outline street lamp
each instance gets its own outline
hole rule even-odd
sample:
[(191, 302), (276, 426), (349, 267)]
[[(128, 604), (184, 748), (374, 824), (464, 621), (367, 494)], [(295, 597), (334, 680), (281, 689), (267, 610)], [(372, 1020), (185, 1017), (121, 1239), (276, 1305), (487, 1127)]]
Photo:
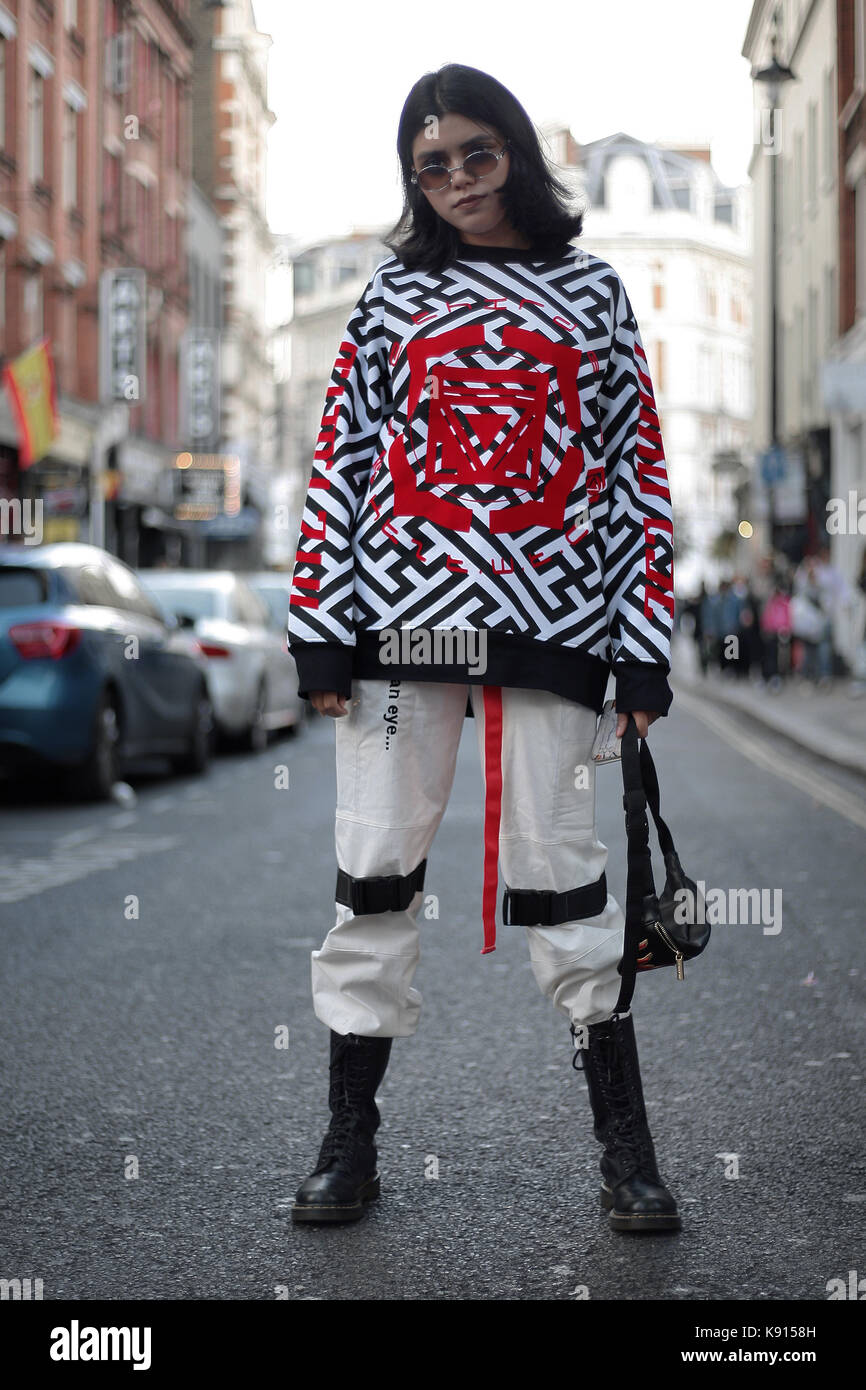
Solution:
[[(778, 420), (778, 312), (777, 199), (778, 178), (777, 171), (779, 148), (774, 148), (770, 192), (770, 283), (771, 361), (771, 449), (774, 459), (779, 457)], [(782, 83), (796, 79), (793, 70), (779, 63), (777, 53), (780, 12), (778, 6), (773, 13), (771, 45), (771, 61), (768, 66), (752, 73), (752, 81), (766, 84), (770, 109), (773, 113), (773, 145), (776, 141), (779, 92)], [(775, 551), (775, 477), (767, 481), (771, 559)]]

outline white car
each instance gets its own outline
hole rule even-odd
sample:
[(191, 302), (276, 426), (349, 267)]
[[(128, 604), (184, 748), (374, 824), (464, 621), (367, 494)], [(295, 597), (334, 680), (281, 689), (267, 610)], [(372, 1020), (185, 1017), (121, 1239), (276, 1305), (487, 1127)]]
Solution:
[(216, 726), (220, 734), (242, 739), (246, 746), (257, 751), (266, 746), (269, 730), (301, 727), (306, 703), (299, 698), (296, 667), (287, 650), (285, 627), (275, 623), (265, 602), (252, 590), (243, 577), (227, 571), (139, 569), (139, 579), (160, 607), (191, 627), (205, 657)]

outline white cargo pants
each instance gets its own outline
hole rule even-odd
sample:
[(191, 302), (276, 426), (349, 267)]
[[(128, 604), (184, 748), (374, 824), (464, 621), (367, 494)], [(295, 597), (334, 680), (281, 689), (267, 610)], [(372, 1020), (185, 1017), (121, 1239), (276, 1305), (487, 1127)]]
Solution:
[[(495, 790), (499, 811), (498, 845), (488, 843), (485, 879), (485, 920), (491, 932), (496, 896), (496, 853), (508, 889), (567, 891), (595, 882), (606, 868), (607, 850), (595, 831), (595, 766), (589, 757), (598, 719), (592, 710), (546, 691), (456, 683), (356, 679), (346, 715), (335, 719), (337, 794), (335, 843), (338, 866), (355, 878), (410, 874), (427, 857), (450, 796), (469, 691), (488, 799)], [(355, 915), (349, 906), (336, 901), (336, 923), (311, 959), (315, 1016), (336, 1032), (385, 1037), (411, 1036), (418, 1026), (422, 995), (411, 985), (421, 955), (417, 916), (431, 887), (429, 877), (407, 908)], [(585, 919), (544, 926), (504, 927), (525, 931), (533, 974), (544, 995), (575, 1025), (601, 1022), (612, 1016), (622, 980), (617, 970), (623, 951), (624, 914), (609, 892), (603, 910)], [(496, 823), (486, 813), (485, 838), (495, 840)], [(438, 874), (457, 871), (443, 864)]]

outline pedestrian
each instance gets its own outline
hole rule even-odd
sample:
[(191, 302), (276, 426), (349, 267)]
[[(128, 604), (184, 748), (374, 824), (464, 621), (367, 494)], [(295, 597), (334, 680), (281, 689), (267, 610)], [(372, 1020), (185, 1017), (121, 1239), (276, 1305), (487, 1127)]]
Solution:
[(794, 636), (802, 643), (804, 653), (800, 673), (816, 686), (826, 686), (832, 683), (833, 661), (832, 626), (830, 589), (822, 580), (816, 556), (810, 554), (805, 557), (795, 572), (792, 603), (792, 619)]
[(502, 922), (524, 927), (535, 981), (570, 1024), (575, 1060), (583, 1054), (596, 1136), (603, 1146), (601, 1199), (614, 1230), (679, 1229), (678, 1207), (658, 1171), (642, 1093), (631, 1009), (617, 1015), (625, 914), (605, 882), (607, 848), (596, 835), (593, 742), (610, 671), (615, 677), (618, 736), (632, 713), (640, 736), (670, 708), (670, 643), (674, 608), (672, 509), (661, 436), (646, 357), (626, 287), (613, 266), (571, 244), (583, 223), (543, 155), (535, 128), (514, 94), (486, 72), (452, 63), (416, 81), (403, 106), (397, 138), (404, 209), (347, 324), (327, 393), (294, 567), (288, 633), (302, 696), (336, 722), (336, 923), (311, 959), (314, 1012), (330, 1030), (330, 1120), (314, 1170), (297, 1190), (294, 1221), (355, 1220), (379, 1190), (376, 1094), (396, 1039), (416, 1033), (422, 997), (414, 986), (427, 856), (449, 798), (464, 718), (474, 717), (485, 784), (482, 954), (494, 951), (499, 854), (506, 887)]
[(760, 626), (763, 640), (762, 655), (762, 677), (772, 691), (777, 692), (781, 688), (783, 677), (788, 673), (791, 630), (791, 600), (783, 581), (775, 580), (773, 591), (761, 611)]
[(735, 575), (732, 588), (739, 602), (736, 632), (737, 639), (735, 655), (732, 659), (732, 666), (738, 679), (747, 679), (754, 663), (760, 661), (759, 630), (755, 617), (756, 609), (756, 600), (748, 580), (742, 575)]
[(684, 606), (684, 610), (691, 620), (691, 635), (701, 673), (705, 676), (707, 668), (704, 640), (703, 617), (704, 607), (707, 594), (706, 583), (702, 579), (698, 593), (690, 598)]
[(718, 661), (720, 670), (724, 675), (736, 671), (739, 660), (739, 645), (740, 621), (743, 604), (743, 598), (737, 586), (730, 578), (721, 579), (719, 586), (718, 621)]
[(722, 662), (721, 591), (717, 588), (710, 591), (705, 591), (701, 611), (702, 642), (703, 656), (701, 664), (702, 674), (706, 675), (710, 667), (722, 667)]

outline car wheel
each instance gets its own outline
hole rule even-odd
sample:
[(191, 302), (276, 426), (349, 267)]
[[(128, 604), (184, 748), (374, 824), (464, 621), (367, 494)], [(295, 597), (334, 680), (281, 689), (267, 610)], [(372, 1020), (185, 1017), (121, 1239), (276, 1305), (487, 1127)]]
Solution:
[(201, 689), (197, 699), (193, 725), (186, 753), (171, 760), (174, 768), (178, 773), (202, 774), (206, 771), (210, 761), (214, 736), (214, 713), (211, 700), (206, 690)]
[(120, 764), (120, 728), (114, 696), (107, 691), (102, 694), (96, 714), (93, 749), (87, 761), (74, 771), (73, 780), (75, 790), (86, 799), (109, 800), (114, 784), (119, 780)]
[(267, 707), (267, 692), (266, 685), (263, 680), (257, 689), (256, 706), (252, 722), (246, 731), (243, 740), (244, 745), (249, 751), (260, 752), (267, 748), (268, 738), (268, 731), (265, 725), (265, 714)]

